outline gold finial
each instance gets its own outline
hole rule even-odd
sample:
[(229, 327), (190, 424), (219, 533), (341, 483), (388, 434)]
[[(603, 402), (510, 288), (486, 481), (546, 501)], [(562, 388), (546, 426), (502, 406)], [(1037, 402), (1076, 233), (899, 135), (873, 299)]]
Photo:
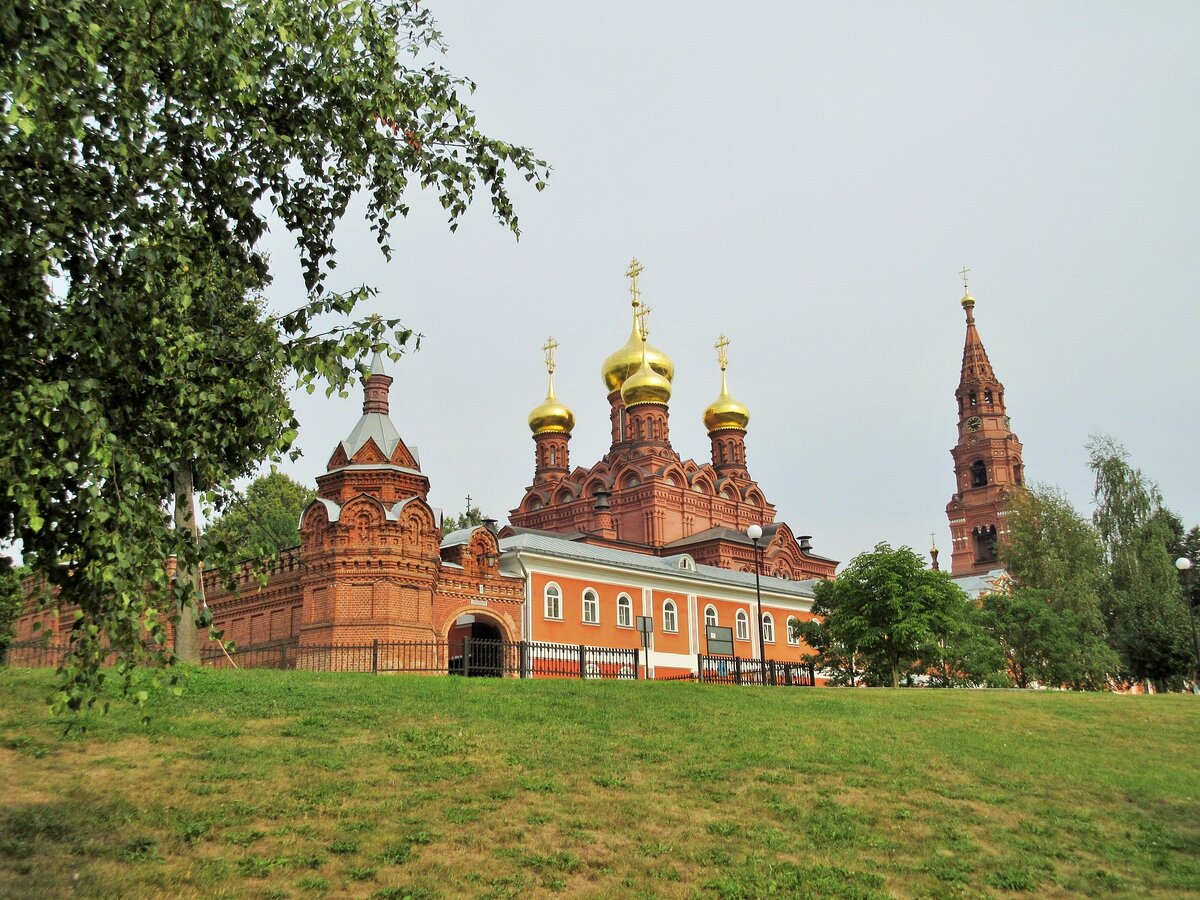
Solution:
[(718, 350), (718, 362), (722, 372), (726, 371), (728, 364), (728, 357), (726, 349), (732, 342), (722, 334), (714, 345), (714, 349)]
[(936, 545), (936, 533), (931, 533), (931, 552), (938, 549)]
[(964, 294), (969, 296), (968, 275), (970, 269), (964, 266), (960, 271), (963, 280), (964, 286)]
[(548, 337), (547, 342), (541, 347), (545, 352), (545, 362), (548, 372), (552, 374), (555, 370), (556, 366), (555, 355), (555, 351), (559, 344), (553, 337)]
[(630, 289), (633, 307), (638, 307), (640, 303), (640, 292), (638, 284), (638, 277), (644, 271), (644, 267), (636, 257), (631, 260), (631, 262), (625, 274), (631, 280)]

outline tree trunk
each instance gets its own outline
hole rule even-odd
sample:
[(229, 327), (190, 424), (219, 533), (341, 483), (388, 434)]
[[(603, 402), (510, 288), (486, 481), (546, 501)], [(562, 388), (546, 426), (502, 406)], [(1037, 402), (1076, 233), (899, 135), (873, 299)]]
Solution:
[[(178, 618), (174, 628), (174, 651), (179, 661), (195, 665), (200, 665), (200, 659), (197, 599), (201, 594), (200, 574), (195, 565), (178, 555), (176, 569)], [(176, 530), (190, 532), (194, 543), (198, 543), (198, 530), (196, 522), (192, 464), (184, 461), (176, 469), (174, 480), (175, 503), (174, 512), (174, 522)]]
[(898, 667), (897, 661), (891, 659), (890, 663), (892, 688), (899, 688)]

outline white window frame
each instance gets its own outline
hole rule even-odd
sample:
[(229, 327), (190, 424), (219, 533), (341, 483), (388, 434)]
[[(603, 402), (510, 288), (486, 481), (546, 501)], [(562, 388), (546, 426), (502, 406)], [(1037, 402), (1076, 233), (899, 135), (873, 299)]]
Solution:
[(708, 627), (715, 627), (719, 625), (719, 618), (716, 608), (711, 604), (705, 606), (704, 614), (705, 626)]
[(633, 628), (633, 604), (632, 599), (628, 594), (622, 593), (617, 597), (617, 626), (623, 628)]
[(771, 644), (775, 643), (775, 628), (773, 615), (769, 613), (764, 613), (762, 617), (762, 635), (764, 644), (770, 643)]
[(544, 590), (544, 619), (560, 621), (563, 619), (562, 590), (557, 583), (552, 582), (547, 584)]
[(744, 610), (738, 610), (735, 620), (736, 624), (736, 640), (750, 641), (749, 632), (748, 616)]
[[(600, 625), (600, 602), (598, 592), (591, 588), (583, 590), (582, 599), (582, 620), (584, 624), (595, 625)], [(589, 618), (589, 604), (592, 609), (592, 616)]]
[(799, 622), (798, 618), (794, 616), (789, 616), (787, 620), (787, 644), (797, 647), (800, 643), (800, 639), (793, 628), (793, 624), (798, 626)]
[(663, 629), (664, 633), (678, 633), (678, 608), (673, 600), (667, 599), (663, 605)]

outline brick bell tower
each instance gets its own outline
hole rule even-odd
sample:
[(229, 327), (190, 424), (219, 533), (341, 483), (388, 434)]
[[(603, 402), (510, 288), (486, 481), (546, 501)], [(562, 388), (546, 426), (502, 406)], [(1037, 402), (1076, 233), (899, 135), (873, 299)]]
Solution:
[(998, 547), (1008, 536), (1004, 507), (1011, 492), (1024, 484), (1022, 444), (1013, 432), (1006, 411), (1003, 385), (996, 377), (976, 327), (974, 315), (975, 300), (969, 293), (964, 269), (964, 294), (961, 303), (966, 315), (966, 334), (959, 385), (955, 394), (958, 405), (958, 442), (952, 450), (957, 488), (946, 507), (952, 539), (952, 571), (954, 576), (981, 574), (1000, 567)]

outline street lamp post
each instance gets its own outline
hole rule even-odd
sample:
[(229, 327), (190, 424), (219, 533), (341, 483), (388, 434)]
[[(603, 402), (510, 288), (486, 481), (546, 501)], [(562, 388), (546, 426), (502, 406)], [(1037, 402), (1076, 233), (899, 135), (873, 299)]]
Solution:
[(1194, 661), (1192, 693), (1200, 693), (1200, 639), (1198, 639), (1195, 607), (1192, 596), (1190, 571), (1194, 564), (1192, 560), (1186, 557), (1182, 557), (1176, 560), (1175, 565), (1178, 570), (1187, 574), (1185, 582), (1188, 586), (1187, 597), (1193, 641)]
[(759, 542), (762, 536), (762, 528), (757, 524), (751, 524), (747, 529), (746, 533), (753, 543), (755, 555), (755, 576), (759, 645), (760, 678), (762, 684), (766, 685), (765, 649), (762, 611), (761, 606), (761, 591), (760, 580), (761, 558), (761, 548)]

